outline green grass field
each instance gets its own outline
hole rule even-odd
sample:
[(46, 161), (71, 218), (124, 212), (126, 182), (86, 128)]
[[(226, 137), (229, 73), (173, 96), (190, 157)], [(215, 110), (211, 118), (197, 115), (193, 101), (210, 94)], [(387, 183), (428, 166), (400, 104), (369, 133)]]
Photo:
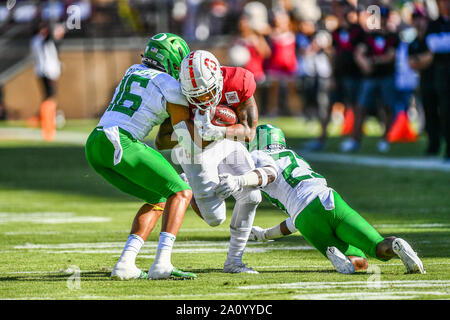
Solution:
[[(2, 129), (21, 128), (21, 123), (0, 124), (0, 281), (0, 299), (172, 299), (176, 300), (205, 299), (221, 300), (310, 299), (450, 299), (450, 171), (377, 167), (317, 161), (309, 161), (316, 171), (327, 177), (329, 185), (338, 191), (346, 201), (385, 236), (396, 235), (405, 239), (418, 251), (427, 271), (426, 275), (407, 274), (399, 258), (385, 263), (369, 258), (370, 272), (359, 272), (353, 275), (342, 275), (335, 272), (329, 262), (309, 245), (298, 233), (276, 241), (264, 243), (249, 242), (244, 258), (245, 262), (258, 271), (259, 275), (223, 274), (222, 269), (228, 247), (229, 233), (228, 228), (233, 202), (228, 202), (229, 216), (223, 225), (213, 228), (199, 219), (190, 208), (187, 212), (175, 245), (172, 259), (174, 266), (197, 273), (198, 279), (181, 281), (167, 280), (155, 281), (141, 280), (122, 282), (110, 280), (109, 276), (127, 238), (132, 220), (141, 202), (116, 190), (100, 178), (87, 164), (82, 143), (60, 141), (52, 143), (46, 143), (31, 139), (2, 138)], [(258, 209), (255, 224), (264, 227), (276, 225), (287, 217), (265, 200)], [(137, 259), (137, 266), (146, 269), (151, 265), (155, 253), (160, 224), (158, 224)], [(417, 144), (394, 145), (388, 157), (420, 157), (426, 141), (422, 137)], [(279, 125), (285, 125), (289, 144), (297, 149), (305, 140), (305, 131), (301, 132), (294, 120), (277, 120)], [(75, 134), (82, 139), (95, 125), (97, 121), (70, 121), (60, 133)], [(365, 155), (375, 155), (376, 136), (365, 139), (361, 153)], [(332, 137), (326, 152), (335, 152), (342, 137)]]

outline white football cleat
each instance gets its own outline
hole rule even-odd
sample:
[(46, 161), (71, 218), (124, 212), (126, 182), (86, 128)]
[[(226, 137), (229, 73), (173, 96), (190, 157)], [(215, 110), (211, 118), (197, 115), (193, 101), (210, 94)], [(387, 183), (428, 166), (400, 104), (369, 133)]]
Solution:
[(142, 279), (146, 279), (148, 276), (147, 272), (143, 271), (138, 268), (133, 264), (121, 262), (117, 262), (113, 269), (111, 274), (111, 278), (114, 280), (125, 280)]
[(418, 273), (425, 274), (426, 272), (420, 259), (417, 254), (406, 241), (400, 238), (393, 239), (392, 248), (394, 253), (398, 255), (402, 261), (406, 268), (408, 273)]
[(226, 261), (224, 265), (223, 272), (226, 273), (242, 273), (257, 274), (260, 273), (251, 268), (246, 266), (244, 263), (240, 262), (241, 263), (230, 262)]
[(258, 226), (253, 226), (250, 234), (248, 240), (255, 241), (260, 241), (265, 242), (269, 241), (265, 238), (265, 229), (262, 228)]
[(335, 268), (337, 272), (345, 274), (351, 274), (355, 273), (355, 269), (352, 263), (348, 257), (343, 254), (340, 250), (335, 247), (328, 247), (326, 253), (327, 256), (330, 261)]

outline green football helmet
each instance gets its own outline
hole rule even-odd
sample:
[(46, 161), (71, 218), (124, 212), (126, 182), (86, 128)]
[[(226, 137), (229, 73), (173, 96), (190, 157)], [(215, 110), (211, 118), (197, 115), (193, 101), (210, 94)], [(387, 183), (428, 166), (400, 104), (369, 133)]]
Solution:
[(185, 56), (189, 55), (190, 50), (186, 42), (180, 37), (171, 33), (159, 33), (150, 38), (142, 58), (142, 63), (147, 66), (167, 73), (178, 80), (179, 76), (179, 70), (181, 62)]
[(286, 140), (283, 131), (279, 128), (270, 124), (266, 124), (264, 125), (259, 125), (256, 129), (256, 133), (255, 137), (249, 146), (249, 150), (252, 151), (256, 149), (259, 150), (263, 150), (286, 149)]

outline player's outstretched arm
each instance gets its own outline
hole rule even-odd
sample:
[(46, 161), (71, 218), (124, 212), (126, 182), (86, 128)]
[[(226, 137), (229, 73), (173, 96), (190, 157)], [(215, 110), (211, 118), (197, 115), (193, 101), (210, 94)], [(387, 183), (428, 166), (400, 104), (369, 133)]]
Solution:
[(276, 169), (272, 166), (265, 166), (263, 167), (259, 167), (243, 175), (235, 176), (228, 174), (219, 175), (220, 182), (215, 188), (215, 192), (217, 196), (223, 199), (228, 198), (232, 194), (238, 192), (245, 187), (253, 188), (258, 187), (264, 187), (268, 184), (276, 180), (278, 173)]
[(236, 111), (239, 120), (237, 124), (230, 126), (226, 128), (226, 137), (230, 139), (248, 142), (252, 141), (255, 136), (258, 119), (258, 110), (256, 102), (253, 96), (248, 99), (239, 105)]

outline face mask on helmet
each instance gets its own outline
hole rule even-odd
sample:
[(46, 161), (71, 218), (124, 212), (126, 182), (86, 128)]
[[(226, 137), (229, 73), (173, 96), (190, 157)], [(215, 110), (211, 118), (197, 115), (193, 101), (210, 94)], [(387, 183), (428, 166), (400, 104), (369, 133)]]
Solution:
[(207, 110), (218, 105), (222, 97), (223, 79), (219, 63), (215, 57), (210, 53), (202, 50), (194, 51), (182, 61), (180, 69), (180, 77), (182, 92), (191, 104), (202, 110)]
[(221, 99), (222, 88), (217, 88), (221, 85), (213, 85), (212, 87), (206, 90), (206, 93), (198, 95), (193, 94), (192, 92), (186, 93), (186, 97), (189, 102), (193, 105), (202, 110), (207, 110), (214, 107), (218, 105)]

